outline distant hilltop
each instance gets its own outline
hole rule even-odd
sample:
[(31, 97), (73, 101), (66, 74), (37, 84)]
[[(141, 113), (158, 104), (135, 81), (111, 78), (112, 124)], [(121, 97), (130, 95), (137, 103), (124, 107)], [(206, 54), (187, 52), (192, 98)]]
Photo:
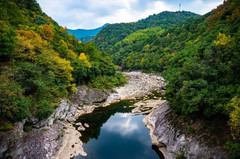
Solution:
[(98, 28), (94, 29), (68, 29), (69, 34), (73, 35), (74, 34), (77, 39), (82, 41), (83, 42), (87, 42), (92, 40), (94, 36), (96, 36), (101, 29), (106, 26), (110, 24), (108, 23), (107, 23), (102, 26)]

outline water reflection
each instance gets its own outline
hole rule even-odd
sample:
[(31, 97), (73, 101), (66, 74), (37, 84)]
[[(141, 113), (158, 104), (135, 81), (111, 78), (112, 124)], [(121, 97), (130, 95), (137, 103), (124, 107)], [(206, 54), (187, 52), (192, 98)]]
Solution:
[(82, 135), (81, 140), (84, 142), (82, 143), (86, 143), (91, 139), (98, 139), (98, 137), (100, 133), (101, 128), (106, 121), (113, 115), (117, 112), (127, 113), (131, 111), (132, 108), (127, 107), (131, 105), (135, 102), (134, 101), (126, 100), (125, 100), (118, 103), (111, 104), (110, 106), (101, 108), (98, 108), (94, 110), (94, 113), (88, 114), (80, 117), (76, 122), (87, 123), (89, 124), (89, 128), (86, 128), (86, 130), (82, 132), (81, 133)]
[(107, 131), (117, 133), (121, 135), (121, 136), (125, 136), (128, 135), (128, 136), (137, 131), (139, 131), (138, 122), (137, 124), (136, 120), (132, 120), (132, 116), (131, 118), (130, 113), (116, 113), (113, 117), (108, 120), (107, 124), (103, 125), (102, 129), (105, 129)]
[(133, 116), (130, 112), (132, 108), (126, 108), (123, 106), (128, 106), (134, 103), (128, 101), (124, 101), (105, 108), (100, 108), (94, 111), (94, 113), (86, 115), (82, 117), (77, 120), (83, 123), (88, 123), (90, 127), (86, 129), (86, 131), (81, 132), (83, 136), (81, 138), (85, 143), (83, 146), (88, 155), (87, 157), (79, 156), (75, 157), (74, 159), (158, 159), (160, 158), (151, 147), (152, 146), (149, 134), (149, 128), (148, 130), (142, 121), (144, 115)]

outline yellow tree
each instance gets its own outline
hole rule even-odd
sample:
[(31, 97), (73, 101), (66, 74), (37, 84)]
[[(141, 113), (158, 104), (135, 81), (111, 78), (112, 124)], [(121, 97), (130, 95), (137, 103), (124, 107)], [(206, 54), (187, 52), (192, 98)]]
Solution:
[(218, 39), (213, 42), (218, 46), (225, 48), (228, 47), (226, 46), (230, 44), (232, 40), (230, 35), (228, 35), (228, 36), (223, 33), (219, 33), (217, 37), (217, 38)]
[(47, 42), (43, 40), (42, 39), (38, 34), (33, 31), (18, 30), (16, 31), (18, 35), (17, 37), (18, 41), (17, 40), (16, 50), (14, 54), (14, 58), (19, 58), (23, 59), (34, 60), (37, 58), (37, 54), (41, 53), (44, 48), (47, 47)]
[(67, 55), (69, 59), (76, 59), (77, 55), (71, 50), (69, 48)]
[(68, 47), (67, 43), (63, 40), (60, 40), (57, 48), (57, 50), (60, 54), (62, 58), (63, 56), (65, 58), (67, 55), (68, 51)]
[(50, 42), (54, 41), (53, 40), (54, 33), (51, 26), (47, 24), (46, 24), (42, 26), (42, 35), (44, 39)]
[(229, 124), (231, 129), (231, 133), (233, 137), (233, 138), (237, 139), (235, 138), (240, 138), (240, 100), (239, 96), (235, 96), (235, 97), (231, 99), (230, 103), (227, 105), (226, 110), (229, 111), (230, 111), (230, 117)]
[(82, 52), (79, 56), (80, 61), (84, 63), (84, 65), (90, 68), (91, 67), (91, 63), (89, 62), (86, 55), (84, 55), (86, 54)]

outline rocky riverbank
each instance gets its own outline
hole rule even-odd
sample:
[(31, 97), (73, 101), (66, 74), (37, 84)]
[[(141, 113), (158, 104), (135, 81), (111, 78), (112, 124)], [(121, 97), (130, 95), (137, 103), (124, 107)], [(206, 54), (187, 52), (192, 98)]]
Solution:
[(166, 159), (172, 159), (176, 158), (180, 156), (185, 156), (186, 159), (226, 159), (227, 155), (226, 151), (219, 146), (215, 146), (211, 145), (205, 141), (200, 142), (198, 139), (198, 136), (191, 135), (182, 132), (178, 129), (171, 123), (174, 119), (170, 119), (168, 116), (172, 111), (168, 106), (167, 102), (164, 103), (144, 118), (144, 122), (150, 130), (150, 135), (154, 146), (155, 144), (164, 155)]
[[(219, 147), (213, 146), (215, 147), (208, 146), (208, 143), (198, 142), (197, 137), (178, 131), (180, 130), (169, 122), (175, 119), (169, 119), (168, 113), (171, 113), (166, 101), (161, 98), (154, 95), (150, 96), (153, 92), (162, 93), (164, 92), (163, 87), (165, 86), (164, 79), (158, 75), (150, 74), (146, 74), (139, 72), (129, 72), (123, 74), (128, 77), (128, 82), (123, 86), (118, 88), (114, 88), (114, 93), (104, 93), (98, 90), (88, 88), (87, 86), (81, 86), (77, 87), (78, 92), (71, 96), (71, 100), (63, 99), (58, 107), (48, 119), (39, 121), (38, 119), (32, 118), (26, 119), (21, 122), (15, 123), (14, 129), (10, 132), (0, 133), (0, 158), (37, 159), (67, 159), (79, 155), (85, 156), (87, 155), (82, 146), (83, 144), (80, 139), (81, 133), (77, 130), (83, 130), (88, 127), (87, 123), (76, 122), (79, 116), (93, 112), (95, 108), (107, 106), (112, 103), (118, 102), (122, 100), (133, 100), (137, 102), (133, 106), (132, 113), (136, 115), (141, 114), (148, 114), (144, 120), (145, 124), (150, 130), (150, 134), (153, 145), (156, 145), (164, 155), (166, 159), (171, 159), (176, 158), (176, 156), (184, 154), (187, 159), (207, 158), (226, 159), (226, 153)], [(30, 126), (33, 128), (30, 132), (23, 131), (24, 126)]]
[[(114, 93), (108, 94), (107, 98), (101, 99), (97, 102), (84, 103), (82, 107), (78, 107), (78, 109), (73, 117), (69, 117), (68, 122), (64, 123), (67, 128), (66, 132), (63, 138), (63, 143), (58, 153), (57, 154), (56, 159), (67, 159), (71, 157), (76, 156), (80, 154), (84, 156), (88, 155), (84, 151), (82, 147), (82, 142), (79, 138), (81, 135), (77, 129), (73, 125), (80, 125), (78, 129), (83, 129), (87, 125), (84, 123), (75, 123), (76, 119), (81, 115), (93, 112), (95, 108), (99, 107), (103, 107), (107, 106), (112, 103), (118, 102), (121, 100), (127, 100), (134, 99), (142, 97), (149, 95), (154, 91), (162, 91), (162, 87), (164, 86), (164, 80), (162, 77), (152, 74), (146, 74), (139, 72), (129, 72), (123, 74), (128, 78), (128, 82), (122, 87), (114, 88)], [(81, 99), (87, 99), (85, 98), (81, 98), (81, 91), (77, 91), (80, 93), (76, 96), (72, 98), (76, 100), (72, 103), (78, 104), (76, 103), (81, 103)], [(136, 103), (136, 108), (134, 113), (138, 114), (137, 113), (144, 104)], [(156, 107), (157, 104), (153, 105)], [(145, 103), (147, 102), (149, 101), (145, 101)]]
[[(26, 119), (21, 122), (15, 123), (14, 129), (12, 131), (4, 133), (0, 133), (0, 158), (14, 158), (23, 159), (21, 158), (30, 159), (50, 159), (55, 158), (64, 159), (68, 159), (79, 154), (84, 156), (87, 155), (82, 148), (82, 143), (79, 139), (80, 133), (73, 125), (76, 124), (82, 125), (78, 127), (84, 129), (85, 123), (75, 123), (76, 119), (83, 114), (91, 113), (95, 108), (107, 106), (112, 103), (122, 100), (139, 98), (150, 94), (154, 91), (161, 91), (161, 89), (164, 85), (164, 81), (162, 77), (152, 74), (146, 74), (139, 72), (129, 72), (123, 74), (128, 77), (128, 82), (122, 87), (114, 88), (114, 93), (104, 93), (94, 89), (90, 89), (86, 86), (81, 86), (77, 87), (78, 92), (72, 96), (70, 101), (66, 99), (61, 100), (59, 106), (49, 118), (45, 120), (39, 120), (35, 118)], [(135, 114), (143, 108), (141, 103), (137, 103), (140, 105), (136, 105)], [(22, 130), (27, 126), (32, 128), (29, 132), (24, 131)]]

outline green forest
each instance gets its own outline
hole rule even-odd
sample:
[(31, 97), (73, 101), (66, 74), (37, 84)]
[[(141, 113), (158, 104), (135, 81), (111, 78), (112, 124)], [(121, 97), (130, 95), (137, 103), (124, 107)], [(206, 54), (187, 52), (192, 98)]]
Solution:
[(0, 3), (0, 89), (0, 101), (1, 105), (0, 116), (0, 130), (9, 130), (13, 128), (12, 123), (26, 118), (32, 116), (42, 119), (47, 118), (59, 104), (60, 100), (64, 97), (68, 98), (68, 96), (75, 92), (78, 85), (85, 84), (95, 88), (111, 88), (122, 84), (127, 80), (122, 74), (116, 73), (115, 66), (112, 62), (110, 56), (104, 52), (100, 52), (93, 43), (82, 43), (76, 40), (74, 36), (68, 34), (67, 29), (59, 25), (50, 17), (43, 13), (38, 3), (34, 0), (1, 0)]
[[(145, 72), (160, 72), (167, 82), (165, 98), (167, 99), (171, 108), (177, 113), (186, 117), (197, 118), (202, 116), (206, 120), (220, 117), (225, 119), (230, 128), (233, 139), (240, 139), (240, 51), (240, 0), (228, 0), (210, 12), (202, 16), (198, 16), (187, 12), (164, 12), (166, 19), (171, 18), (165, 23), (143, 27), (143, 29), (138, 28), (130, 29), (128, 33), (124, 31), (131, 26), (142, 26), (137, 23), (116, 24), (108, 26), (99, 32), (96, 37), (95, 41), (99, 49), (106, 49), (111, 56), (115, 64), (119, 65), (124, 70), (141, 70)], [(171, 19), (173, 14), (179, 15), (183, 15), (185, 22), (177, 21), (173, 25)], [(102, 42), (102, 37), (104, 37), (107, 42)], [(125, 33), (124, 36), (119, 30)], [(107, 39), (112, 37), (112, 41)]]
[[(170, 12), (166, 11), (135, 22), (114, 24), (107, 25), (94, 37), (93, 42), (83, 43), (77, 40), (74, 35), (68, 34), (67, 28), (61, 26), (42, 11), (36, 0), (0, 0), (0, 101), (1, 105), (0, 114), (0, 131), (7, 131), (13, 129), (13, 123), (33, 116), (42, 119), (48, 118), (58, 106), (61, 99), (66, 98), (77, 91), (76, 87), (83, 84), (96, 89), (109, 89), (124, 84), (128, 79), (116, 70), (119, 68), (124, 71), (139, 70), (150, 73), (160, 73), (164, 78), (167, 84), (164, 98), (175, 113), (184, 118), (191, 119), (201, 118), (206, 121), (218, 118), (223, 119), (229, 130), (234, 143), (239, 143), (240, 137), (240, 0), (228, 0), (210, 12), (201, 16), (197, 14), (185, 11)], [(240, 157), (240, 145), (229, 143), (228, 148), (237, 152), (236, 158)]]
[(158, 14), (155, 14), (150, 16), (145, 19), (139, 20), (138, 22), (134, 23), (135, 22), (129, 23), (122, 23), (112, 24), (105, 27), (94, 37), (93, 42), (95, 42), (99, 49), (99, 50), (104, 51), (111, 54), (113, 53), (112, 46), (113, 46), (118, 42), (122, 40), (132, 33), (133, 33), (139, 30), (144, 29), (156, 27), (167, 28), (171, 26), (173, 26), (177, 24), (180, 24), (188, 19), (188, 18), (192, 17), (196, 17), (200, 16), (196, 14), (191, 12), (186, 11), (178, 12), (173, 12), (165, 11)]

